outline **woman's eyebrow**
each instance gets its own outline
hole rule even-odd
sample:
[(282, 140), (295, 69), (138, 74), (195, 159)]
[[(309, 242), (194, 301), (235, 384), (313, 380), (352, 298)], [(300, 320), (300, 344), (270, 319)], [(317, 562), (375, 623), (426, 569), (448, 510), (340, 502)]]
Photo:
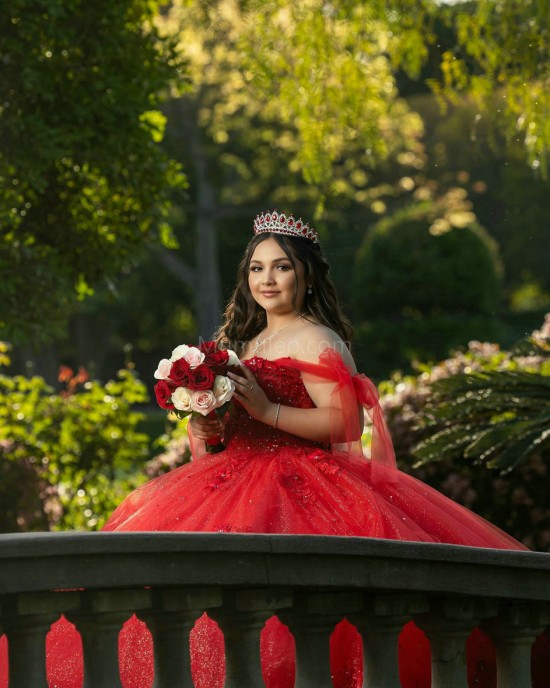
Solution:
[[(290, 262), (289, 258), (287, 257), (280, 257), (282, 258), (277, 258), (270, 262), (274, 263), (272, 264), (276, 263), (286, 261)], [(255, 259), (253, 259), (249, 262), (253, 263), (257, 263), (262, 264), (262, 261)]]

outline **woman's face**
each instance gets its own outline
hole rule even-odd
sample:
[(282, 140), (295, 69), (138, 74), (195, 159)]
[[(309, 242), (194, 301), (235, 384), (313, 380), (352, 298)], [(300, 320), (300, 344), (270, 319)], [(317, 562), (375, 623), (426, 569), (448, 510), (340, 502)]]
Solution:
[[(297, 261), (295, 272), (291, 262), (285, 252), (272, 237), (259, 243), (255, 249), (250, 261), (248, 279), (249, 288), (254, 299), (268, 313), (276, 315), (283, 315), (297, 312), (302, 313), (306, 287), (304, 277), (304, 268), (301, 262)], [(295, 306), (292, 304), (296, 293)]]

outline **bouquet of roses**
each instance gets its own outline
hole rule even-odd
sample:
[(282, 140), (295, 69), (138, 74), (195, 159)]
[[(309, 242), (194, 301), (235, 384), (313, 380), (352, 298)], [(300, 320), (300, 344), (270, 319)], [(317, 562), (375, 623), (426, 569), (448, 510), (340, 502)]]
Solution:
[[(154, 387), (157, 402), (161, 408), (173, 411), (180, 419), (192, 414), (212, 417), (223, 417), (234, 394), (235, 386), (227, 374), (232, 367), (238, 367), (240, 362), (234, 351), (220, 349), (214, 341), (200, 343), (199, 347), (184, 345), (180, 345), (173, 350), (171, 358), (161, 360), (153, 376), (160, 381)], [(213, 437), (206, 442), (208, 451), (217, 451), (220, 444), (220, 437)]]

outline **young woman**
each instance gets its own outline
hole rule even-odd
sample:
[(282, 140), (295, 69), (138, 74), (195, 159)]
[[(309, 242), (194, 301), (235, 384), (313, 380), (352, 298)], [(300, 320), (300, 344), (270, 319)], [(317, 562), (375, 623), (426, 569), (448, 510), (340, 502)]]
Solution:
[[(234, 408), (226, 423), (200, 418), (189, 421), (197, 453), (195, 460), (152, 481), (135, 491), (116, 509), (104, 529), (109, 531), (158, 530), (352, 535), (508, 549), (525, 549), (520, 543), (477, 516), (412, 477), (397, 471), (393, 450), (373, 382), (357, 373), (349, 348), (352, 331), (339, 306), (314, 229), (290, 216), (269, 212), (256, 218), (254, 232), (239, 268), (237, 285), (217, 336), (220, 343), (238, 352), (242, 362), (240, 373), (231, 375), (236, 387)], [(222, 688), (224, 671), (223, 640), (215, 624), (203, 616), (190, 638), (195, 684), (200, 688)], [(266, 626), (262, 654), (264, 677), (269, 688), (291, 688), (294, 684), (293, 644), (289, 631), (274, 618)], [(134, 620), (124, 628), (121, 643), (124, 688), (144, 688), (152, 682), (151, 648), (142, 624)], [(362, 685), (359, 634), (346, 622), (342, 622), (333, 636), (333, 671), (335, 688), (357, 688)], [(80, 678), (67, 660), (79, 652), (74, 632), (62, 621), (55, 625), (49, 648), (50, 685), (65, 688), (80, 686)], [(405, 688), (430, 686), (429, 644), (413, 623), (402, 632), (402, 683)], [(370, 456), (364, 457), (360, 442), (365, 411), (373, 426)], [(199, 450), (210, 436), (222, 434), (226, 450), (212, 456)], [(472, 686), (491, 686), (482, 676), (471, 674)], [(134, 657), (136, 648), (140, 648), (141, 660)]]

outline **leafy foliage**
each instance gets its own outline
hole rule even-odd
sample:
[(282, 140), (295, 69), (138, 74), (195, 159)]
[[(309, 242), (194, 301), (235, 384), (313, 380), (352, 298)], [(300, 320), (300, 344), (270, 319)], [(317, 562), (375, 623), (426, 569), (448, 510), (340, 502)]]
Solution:
[[(433, 366), (419, 365), (419, 376), (394, 375), (392, 379), (381, 384), (382, 403), (390, 428), (400, 466), (509, 532), (532, 548), (550, 550), (550, 515), (547, 493), (550, 451), (548, 445), (548, 398), (550, 319), (548, 315), (544, 326), (510, 351), (503, 351), (497, 345), (472, 341), (466, 351), (456, 351), (453, 356)], [(440, 395), (432, 390), (439, 388), (450, 391), (440, 405)], [(413, 469), (411, 455), (419, 458)], [(465, 379), (472, 379), (469, 386), (464, 385)], [(478, 432), (479, 444), (474, 440)]]
[(550, 107), (550, 16), (547, 3), (542, 0), (478, 0), (459, 4), (457, 8), (447, 8), (447, 20), (455, 26), (458, 40), (455, 49), (445, 52), (442, 57), (442, 83), (433, 83), (435, 91), (445, 98), (456, 102), (457, 94), (468, 93), (483, 110), (495, 109), (509, 138), (521, 138), (533, 168), (548, 175), (548, 153), (550, 146), (550, 126), (547, 118)]
[(3, 277), (0, 287), (0, 326), (13, 342), (31, 336), (35, 342), (60, 329), (74, 299), (86, 297), (95, 283), (114, 276), (144, 241), (170, 239), (166, 218), (169, 188), (183, 183), (177, 168), (156, 144), (163, 136), (164, 118), (158, 110), (159, 94), (179, 73), (182, 64), (170, 40), (160, 41), (152, 20), (160, 4), (155, 0), (124, 0), (114, 3), (104, 0), (91, 3), (84, 0), (37, 0), (31, 13), (25, 0), (14, 0), (5, 7), (0, 18), (2, 57), (0, 85), (0, 186), (0, 267)]
[[(499, 126), (498, 104), (488, 113), (481, 113), (474, 103), (465, 99), (455, 105), (451, 105), (444, 114), (438, 109), (432, 95), (417, 95), (411, 99), (411, 105), (426, 122), (424, 140), (426, 147), (426, 162), (423, 173), (442, 181), (453, 173), (457, 182), (467, 190), (478, 220), (498, 243), (504, 266), (504, 288), (510, 295), (521, 285), (532, 281), (540, 284), (540, 304), (543, 309), (544, 291), (550, 292), (550, 271), (546, 268), (550, 261), (550, 243), (545, 239), (548, 222), (548, 207), (546, 200), (550, 193), (550, 179), (543, 179), (525, 164), (525, 149), (519, 136), (510, 141), (505, 139)], [(518, 299), (514, 299), (513, 308), (518, 306)], [(550, 300), (546, 295), (546, 306)]]
[[(256, 148), (263, 146), (273, 154), (280, 150), (289, 155), (289, 172), (300, 173), (308, 184), (317, 186), (325, 193), (333, 178), (333, 166), (341, 160), (350, 144), (367, 151), (367, 164), (371, 166), (416, 137), (421, 130), (420, 120), (398, 97), (386, 52), (387, 40), (378, 18), (365, 3), (349, 12), (336, 3), (328, 5), (320, 0), (293, 3), (283, 0), (243, 3), (225, 0), (208, 3), (175, 0), (166, 16), (159, 22), (165, 34), (179, 38), (179, 47), (189, 62), (189, 72), (200, 125), (214, 144), (226, 144), (239, 130)], [(256, 139), (250, 127), (250, 119), (260, 121), (263, 130)], [(239, 163), (228, 154), (225, 162)], [(248, 172), (253, 185), (256, 176)], [(238, 171), (248, 173), (239, 166)]]
[(136, 467), (148, 456), (148, 437), (139, 431), (138, 425), (144, 417), (132, 407), (147, 400), (145, 388), (128, 369), (121, 371), (117, 379), (103, 384), (88, 379), (82, 368), (76, 375), (66, 367), (59, 376), (66, 388), (58, 394), (39, 377), (32, 377), (0, 375), (0, 443), (2, 479), (0, 483), (0, 531), (41, 529), (92, 528), (100, 527), (107, 516), (128, 492), (145, 479)]
[[(467, 94), (483, 112), (496, 111), (509, 139), (521, 138), (534, 169), (546, 170), (550, 136), (548, 121), (550, 65), (549, 52), (550, 18), (545, 0), (470, 0), (449, 4), (434, 0), (372, 0), (368, 4), (340, 0), (331, 3), (315, 0), (293, 3), (284, 0), (238, 3), (222, 0), (193, 9), (196, 17), (201, 13), (205, 24), (213, 15), (226, 16), (239, 11), (243, 30), (242, 45), (249, 67), (243, 75), (257, 91), (267, 96), (284, 121), (293, 123), (300, 133), (301, 143), (297, 157), (307, 179), (319, 183), (326, 181), (331, 164), (341, 153), (344, 139), (360, 141), (373, 155), (385, 157), (383, 129), (396, 118), (387, 119), (382, 103), (392, 103), (395, 87), (392, 71), (401, 69), (412, 78), (418, 78), (427, 60), (438, 63), (439, 73), (428, 82), (443, 104)], [(435, 27), (443, 22), (455, 36), (454, 46), (442, 50)], [(172, 5), (188, 10), (195, 3), (179, 0)]]
[(419, 459), (419, 465), (435, 460), (461, 458), (484, 464), (505, 474), (534, 455), (550, 450), (550, 345), (536, 347), (534, 354), (546, 360), (539, 372), (526, 372), (519, 370), (501, 370), (461, 374), (437, 381), (432, 386), (434, 396), (425, 409), (430, 436), (416, 446), (414, 453)]

